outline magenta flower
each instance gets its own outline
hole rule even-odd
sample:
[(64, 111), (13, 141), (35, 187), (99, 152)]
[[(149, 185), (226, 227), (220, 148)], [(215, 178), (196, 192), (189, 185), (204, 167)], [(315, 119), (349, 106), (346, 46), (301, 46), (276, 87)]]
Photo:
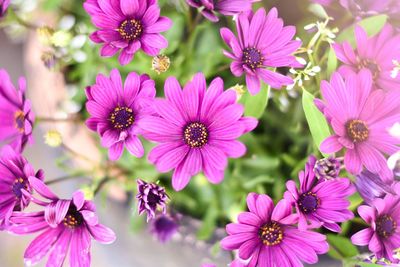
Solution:
[(228, 157), (238, 158), (244, 155), (246, 151), (246, 147), (236, 139), (255, 128), (258, 120), (248, 117), (243, 117), (243, 106), (236, 103), (236, 92), (232, 90), (224, 91), (223, 79), (215, 78), (206, 91), (206, 80), (203, 74), (199, 73), (185, 87), (183, 91), (175, 77), (168, 78), (165, 84), (165, 91), (166, 99), (157, 99), (153, 105), (159, 116), (149, 116), (140, 121), (139, 125), (145, 130), (145, 138), (160, 144), (149, 153), (149, 160), (157, 166), (158, 172), (167, 172), (174, 170), (172, 181), (173, 188), (178, 191), (183, 189), (189, 182), (191, 177), (203, 171), (208, 180), (213, 183), (220, 183), (223, 179)]
[(219, 13), (226, 16), (232, 16), (240, 14), (241, 12), (250, 11), (252, 8), (252, 3), (262, 1), (260, 0), (186, 0), (187, 4), (195, 8), (201, 8), (201, 13), (204, 17), (213, 22), (220, 21), (216, 13)]
[(157, 215), (154, 219), (150, 221), (150, 231), (153, 235), (159, 242), (164, 243), (168, 242), (178, 231), (179, 227), (178, 219), (176, 216), (172, 215), (167, 215), (159, 214), (161, 215)]
[(166, 213), (166, 202), (168, 198), (164, 188), (154, 183), (147, 183), (140, 179), (137, 180), (138, 188), (138, 193), (136, 197), (138, 200), (139, 215), (146, 211), (147, 215), (147, 221), (148, 221), (156, 216), (157, 209), (160, 208), (165, 215)]
[(318, 180), (313, 170), (316, 160), (315, 158), (311, 156), (305, 166), (305, 170), (299, 173), (300, 186), (297, 190), (295, 181), (288, 181), (286, 184), (288, 190), (283, 197), (296, 208), (296, 212), (299, 216), (299, 220), (298, 225), (300, 230), (304, 230), (308, 228), (318, 228), (322, 226), (334, 232), (340, 232), (342, 228), (336, 223), (348, 221), (354, 217), (353, 213), (348, 208), (351, 202), (346, 199), (356, 191), (352, 185), (350, 180), (346, 178), (337, 178), (329, 180)]
[(34, 122), (34, 115), (31, 109), (31, 102), (25, 99), (26, 82), (25, 78), (20, 78), (18, 83), (20, 88), (15, 88), (11, 81), (9, 74), (4, 70), (0, 68), (0, 106), (2, 107), (0, 110), (0, 144), (3, 143), (9, 144), (18, 152), (22, 152), (22, 151), (27, 143), (33, 141), (32, 130)]
[(31, 200), (45, 207), (45, 210), (40, 212), (26, 213), (18, 212), (9, 220), (13, 223), (8, 230), (12, 233), (22, 235), (40, 232), (42, 233), (32, 241), (26, 250), (24, 256), (25, 265), (29, 266), (36, 265), (48, 254), (47, 266), (62, 266), (69, 249), (69, 261), (71, 267), (89, 267), (91, 262), (90, 250), (91, 246), (91, 237), (103, 244), (111, 244), (116, 238), (114, 233), (111, 229), (99, 224), (97, 215), (95, 213), (95, 206), (93, 202), (85, 200), (83, 193), (79, 191), (75, 192), (71, 200), (59, 199), (44, 183), (37, 179), (30, 177), (29, 181), (36, 192), (44, 198), (51, 202), (48, 203), (35, 198)]
[(364, 165), (369, 171), (379, 174), (383, 180), (388, 181), (392, 180), (393, 176), (393, 172), (388, 168), (384, 154), (391, 155), (398, 151), (399, 140), (389, 134), (387, 129), (400, 119), (400, 106), (397, 104), (400, 99), (400, 93), (395, 91), (386, 93), (381, 90), (372, 91), (372, 76), (370, 71), (363, 70), (356, 74), (349, 74), (345, 82), (340, 74), (333, 73), (330, 83), (323, 81), (321, 85), (321, 91), (325, 101), (322, 110), (324, 114), (334, 130), (334, 134), (323, 141), (320, 147), (321, 151), (325, 153), (334, 153), (339, 151), (343, 148), (346, 150), (344, 158), (344, 163), (347, 170), (353, 174), (360, 174)]
[(88, 99), (86, 107), (91, 117), (86, 121), (86, 125), (92, 130), (97, 132), (100, 136), (102, 146), (109, 149), (109, 159), (116, 160), (120, 158), (123, 152), (125, 146), (130, 153), (138, 158), (144, 156), (144, 148), (138, 136), (141, 132), (141, 128), (138, 125), (144, 116), (152, 112), (149, 106), (154, 98), (156, 93), (155, 88), (155, 82), (146, 75), (139, 75), (133, 72), (129, 73), (123, 86), (119, 71), (115, 69), (111, 71), (110, 79), (101, 74), (96, 77), (96, 84), (87, 88), (86, 93)]
[(267, 15), (265, 9), (261, 8), (255, 14), (248, 12), (240, 14), (236, 23), (238, 38), (227, 28), (222, 28), (220, 32), (225, 43), (231, 48), (232, 52), (223, 51), (225, 55), (233, 60), (231, 64), (231, 71), (237, 78), (245, 74), (247, 87), (252, 95), (257, 94), (260, 89), (260, 79), (272, 87), (278, 89), (285, 85), (289, 85), (293, 83), (293, 79), (268, 69), (270, 67), (274, 68), (281, 67), (298, 67), (302, 65), (297, 61), (293, 54), (301, 45), (301, 41), (292, 40), (296, 32), (296, 28), (292, 26), (283, 27), (283, 21), (278, 17), (277, 8), (272, 8)]
[(374, 83), (374, 87), (385, 90), (397, 90), (400, 86), (400, 74), (393, 78), (392, 72), (395, 67), (394, 62), (395, 60), (400, 61), (400, 34), (397, 34), (392, 27), (388, 23), (378, 34), (372, 37), (369, 37), (362, 27), (358, 26), (355, 29), (355, 35), (357, 42), (357, 49), (353, 50), (349, 43), (345, 42), (342, 44), (334, 44), (333, 47), (339, 60), (345, 63), (338, 70), (341, 75), (346, 77), (352, 73), (358, 72), (363, 69), (366, 69), (370, 71), (372, 75)]
[(121, 65), (127, 65), (133, 58), (135, 53), (140, 49), (145, 53), (151, 56), (155, 56), (159, 54), (160, 50), (168, 46), (168, 42), (160, 33), (168, 30), (172, 25), (172, 21), (166, 17), (160, 17), (160, 9), (156, 0), (87, 0), (84, 4), (84, 8), (92, 18), (92, 22), (99, 30), (95, 31), (90, 37), (93, 42), (104, 44), (100, 52), (101, 56), (107, 57), (114, 56), (120, 49), (119, 61)]
[(360, 231), (351, 237), (353, 244), (360, 246), (364, 246), (368, 245), (369, 250), (374, 253), (378, 259), (383, 258), (390, 259), (393, 263), (397, 263), (400, 261), (394, 258), (394, 250), (400, 247), (400, 232), (398, 226), (400, 226), (400, 197), (388, 194), (384, 199), (379, 198), (375, 199), (372, 206), (361, 206), (357, 209), (359, 214), (370, 227)]
[(28, 180), (29, 177), (35, 177), (41, 180), (45, 179), (42, 169), (35, 173), (33, 168), (23, 156), (18, 153), (10, 146), (5, 146), (2, 150), (0, 156), (0, 229), (9, 226), (9, 219), (14, 211), (22, 211), (30, 204), (30, 195), (34, 192)]
[(247, 205), (250, 211), (241, 213), (238, 217), (238, 223), (231, 223), (226, 226), (226, 230), (229, 236), (225, 238), (221, 241), (221, 246), (226, 250), (239, 250), (239, 257), (245, 260), (250, 259), (247, 267), (254, 267), (259, 266), (266, 267), (283, 266), (288, 267), (303, 266), (302, 261), (311, 264), (318, 262), (318, 258), (317, 254), (325, 254), (328, 250), (329, 246), (324, 235), (314, 232), (306, 230), (302, 231), (293, 225), (298, 218), (291, 213), (292, 208), (289, 202), (282, 200), (274, 207), (273, 201), (266, 195), (259, 195), (254, 193), (250, 193), (247, 198)]
[(0, 17), (4, 16), (7, 10), (11, 0), (0, 0)]

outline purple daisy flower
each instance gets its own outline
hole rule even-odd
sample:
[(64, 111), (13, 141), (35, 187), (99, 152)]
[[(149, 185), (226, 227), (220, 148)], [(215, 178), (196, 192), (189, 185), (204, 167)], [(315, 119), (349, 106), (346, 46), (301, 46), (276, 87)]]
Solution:
[(330, 158), (326, 158), (320, 159), (315, 162), (314, 171), (316, 177), (321, 180), (328, 180), (337, 178), (339, 175), (341, 167), (341, 162), (337, 159), (333, 157), (328, 157)]
[(156, 237), (159, 242), (164, 243), (168, 242), (178, 231), (179, 227), (178, 219), (172, 215), (158, 215), (157, 217), (150, 221), (150, 232), (154, 235), (152, 236)]
[(246, 11), (251, 11), (252, 7), (252, 3), (262, 1), (260, 0), (186, 0), (187, 4), (195, 8), (201, 8), (201, 13), (204, 17), (213, 22), (220, 21), (216, 13), (219, 13), (226, 16), (234, 16)]
[(348, 208), (351, 202), (346, 199), (356, 191), (352, 185), (350, 180), (346, 178), (338, 178), (327, 180), (318, 180), (313, 170), (316, 160), (314, 157), (310, 157), (309, 161), (306, 163), (305, 170), (299, 173), (300, 186), (297, 190), (295, 181), (289, 181), (286, 183), (287, 191), (283, 197), (294, 206), (299, 217), (298, 225), (300, 230), (304, 230), (308, 228), (318, 228), (322, 226), (334, 232), (340, 232), (341, 229), (337, 222), (346, 222), (354, 217), (353, 213)]
[(166, 201), (168, 200), (168, 196), (166, 193), (164, 188), (154, 183), (147, 183), (140, 179), (137, 180), (138, 188), (138, 193), (136, 197), (138, 200), (139, 215), (146, 211), (147, 215), (147, 221), (148, 221), (156, 216), (156, 212), (159, 207), (165, 215), (166, 213)]
[(283, 266), (288, 267), (303, 266), (302, 261), (311, 264), (318, 262), (318, 258), (317, 254), (325, 254), (328, 250), (329, 246), (324, 235), (311, 231), (306, 230), (302, 231), (293, 225), (297, 219), (297, 216), (291, 213), (292, 207), (288, 201), (282, 200), (274, 207), (273, 201), (266, 195), (259, 195), (254, 193), (250, 193), (247, 198), (247, 205), (250, 212), (243, 212), (238, 217), (238, 223), (231, 223), (226, 226), (226, 230), (229, 236), (225, 238), (221, 241), (221, 246), (226, 250), (239, 250), (239, 257), (245, 260), (250, 259), (248, 267), (260, 266), (265, 267)]
[(35, 177), (41, 180), (45, 179), (42, 169), (35, 173), (33, 168), (23, 156), (18, 153), (10, 146), (5, 146), (2, 150), (0, 156), (0, 230), (9, 225), (9, 219), (14, 211), (22, 211), (30, 204), (30, 195), (34, 192), (28, 180), (29, 177)]
[(321, 90), (325, 103), (321, 109), (334, 130), (334, 134), (326, 139), (322, 142), (320, 148), (323, 153), (335, 153), (345, 148), (344, 164), (347, 170), (354, 175), (361, 173), (363, 165), (372, 173), (379, 173), (380, 177), (385, 181), (391, 181), (393, 178), (393, 173), (388, 167), (384, 154), (392, 155), (399, 150), (399, 139), (391, 136), (388, 130), (394, 123), (400, 120), (400, 107), (398, 104), (400, 100), (400, 92), (392, 91), (386, 93), (381, 90), (376, 90), (372, 91), (372, 76), (370, 71), (366, 70), (362, 70), (357, 74), (349, 74), (346, 80), (338, 73), (333, 73), (330, 83), (324, 80), (321, 85)]
[(144, 116), (152, 112), (150, 106), (156, 94), (155, 86), (155, 82), (146, 75), (139, 75), (134, 72), (129, 73), (123, 86), (119, 71), (115, 69), (111, 71), (110, 79), (101, 74), (96, 77), (96, 84), (87, 88), (86, 93), (88, 99), (86, 107), (91, 117), (86, 121), (86, 125), (92, 130), (97, 132), (100, 136), (102, 146), (109, 149), (109, 159), (116, 160), (120, 158), (123, 152), (125, 146), (130, 153), (138, 158), (144, 156), (144, 148), (138, 136), (141, 132), (141, 128), (138, 125)]
[(353, 73), (359, 72), (360, 70), (365, 69), (369, 70), (372, 75), (375, 87), (379, 89), (388, 90), (397, 90), (400, 86), (400, 75), (394, 78), (391, 74), (395, 66), (393, 62), (396, 61), (400, 61), (400, 34), (396, 33), (392, 26), (391, 27), (388, 23), (378, 34), (372, 37), (369, 37), (362, 27), (358, 26), (355, 29), (355, 35), (357, 43), (357, 47), (355, 51), (347, 41), (341, 44), (334, 44), (333, 47), (338, 58), (338, 59), (344, 63), (338, 70), (341, 75), (345, 77)]
[(24, 261), (27, 266), (35, 265), (39, 262), (48, 254), (47, 266), (62, 266), (69, 250), (69, 261), (71, 267), (89, 267), (91, 260), (90, 254), (91, 242), (91, 237), (103, 244), (111, 244), (116, 238), (114, 233), (111, 229), (99, 224), (97, 215), (95, 213), (95, 206), (93, 202), (85, 200), (83, 193), (79, 191), (75, 192), (72, 199), (68, 200), (58, 198), (44, 183), (37, 179), (30, 177), (29, 181), (36, 192), (44, 198), (50, 201), (49, 203), (36, 199), (31, 200), (45, 207), (45, 210), (40, 212), (26, 213), (16, 212), (10, 220), (12, 224), (8, 230), (12, 233), (22, 235), (40, 232), (42, 233), (32, 241), (26, 250), (24, 256)]
[(384, 182), (380, 179), (379, 175), (372, 173), (365, 169), (362, 173), (356, 176), (355, 186), (356, 186), (358, 192), (367, 204), (372, 205), (373, 201), (377, 198), (382, 198), (388, 194), (395, 194), (394, 190), (390, 184)]
[(271, 9), (267, 15), (264, 8), (260, 8), (254, 15), (252, 12), (241, 13), (236, 21), (236, 25), (238, 38), (227, 28), (222, 28), (220, 32), (225, 43), (231, 48), (232, 52), (223, 51), (224, 55), (232, 59), (231, 68), (232, 73), (237, 77), (241, 76), (245, 73), (247, 86), (251, 94), (257, 94), (260, 90), (260, 79), (272, 87), (278, 89), (285, 85), (289, 85), (293, 83), (293, 79), (268, 69), (270, 67), (274, 68), (281, 67), (298, 67), (302, 65), (297, 61), (293, 54), (301, 45), (301, 41), (292, 40), (296, 32), (296, 28), (292, 26), (283, 27), (283, 23), (282, 19), (278, 18), (278, 13), (276, 8)]
[(4, 70), (0, 68), (0, 106), (2, 107), (0, 110), (0, 142), (3, 143), (9, 144), (18, 152), (22, 152), (22, 151), (27, 143), (33, 141), (32, 130), (34, 122), (34, 115), (31, 109), (31, 102), (25, 99), (26, 82), (25, 78), (21, 77), (18, 82), (19, 87), (17, 90), (12, 83), (9, 74)]
[(374, 253), (378, 259), (383, 258), (390, 259), (393, 263), (397, 263), (400, 261), (394, 258), (394, 250), (400, 247), (400, 197), (389, 194), (382, 199), (380, 198), (375, 199), (372, 206), (367, 206), (363, 205), (358, 208), (358, 213), (370, 227), (355, 234), (351, 237), (352, 243), (359, 246), (364, 246), (368, 245), (369, 250)]
[(11, 0), (0, 0), (0, 17), (4, 16), (7, 10)]
[(119, 61), (121, 65), (127, 65), (133, 58), (135, 53), (140, 49), (145, 53), (151, 56), (155, 56), (159, 54), (160, 50), (168, 46), (168, 41), (159, 33), (167, 31), (172, 26), (172, 22), (169, 18), (160, 16), (160, 9), (156, 0), (87, 0), (84, 4), (84, 8), (92, 18), (92, 22), (99, 30), (95, 31), (90, 37), (93, 42), (104, 44), (100, 52), (101, 56), (108, 57), (113, 56), (120, 50), (122, 50), (119, 56)]
[(246, 146), (235, 139), (255, 128), (258, 120), (250, 117), (243, 117), (243, 106), (236, 103), (237, 96), (235, 91), (231, 90), (224, 91), (223, 79), (218, 78), (214, 79), (206, 91), (206, 80), (203, 74), (199, 73), (185, 87), (183, 91), (177, 79), (173, 77), (168, 78), (165, 84), (165, 91), (166, 99), (156, 99), (154, 107), (159, 116), (149, 116), (138, 122), (145, 131), (144, 136), (149, 140), (161, 143), (149, 153), (149, 160), (157, 166), (158, 172), (167, 172), (174, 170), (172, 181), (173, 188), (178, 191), (183, 189), (189, 182), (191, 177), (203, 171), (208, 180), (213, 183), (220, 183), (224, 177), (224, 170), (228, 164), (227, 157), (239, 158), (246, 153)]

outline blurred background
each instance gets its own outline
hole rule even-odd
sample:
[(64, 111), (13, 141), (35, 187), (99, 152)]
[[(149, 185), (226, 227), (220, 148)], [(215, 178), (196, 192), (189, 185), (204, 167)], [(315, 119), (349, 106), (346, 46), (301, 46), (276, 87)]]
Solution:
[[(187, 7), (183, 0), (159, 0), (163, 15), (171, 17), (174, 22), (173, 28), (165, 34), (169, 41), (169, 46), (164, 52), (171, 60), (171, 67), (166, 73), (158, 74), (151, 69), (152, 58), (139, 53), (132, 63), (121, 68), (115, 58), (99, 58), (99, 48), (88, 40), (87, 35), (94, 30), (88, 15), (83, 10), (81, 0), (29, 0), (15, 0), (7, 17), (1, 22), (0, 39), (0, 66), (9, 72), (15, 83), (19, 76), (26, 76), (28, 87), (27, 92), (37, 116), (43, 118), (34, 130), (35, 144), (26, 148), (25, 155), (36, 169), (44, 168), (47, 180), (59, 179), (63, 180), (52, 185), (55, 191), (66, 198), (79, 187), (88, 193), (102, 181), (104, 170), (100, 167), (108, 164), (105, 151), (99, 147), (99, 139), (87, 129), (83, 122), (87, 115), (84, 109), (84, 88), (94, 82), (98, 72), (108, 75), (112, 68), (119, 68), (124, 75), (131, 71), (149, 74), (157, 83), (157, 95), (162, 95), (163, 81), (169, 76), (177, 76), (183, 85), (196, 72), (203, 71), (209, 81), (218, 75), (224, 78), (226, 88), (244, 83), (241, 79), (232, 77), (229, 68), (229, 60), (222, 55), (223, 46), (218, 29), (223, 26), (234, 27), (231, 18), (222, 18), (218, 24), (213, 24), (200, 18), (196, 27), (188, 29), (187, 17), (196, 17), (197, 11)], [(312, 140), (302, 108), (299, 87), (274, 93), (264, 86), (260, 95), (254, 98), (245, 93), (240, 101), (250, 108), (255, 102), (262, 110), (246, 109), (246, 114), (260, 118), (260, 125), (254, 132), (243, 137), (249, 152), (244, 158), (231, 161), (224, 182), (217, 186), (209, 184), (202, 175), (196, 176), (184, 191), (177, 193), (171, 190), (169, 173), (161, 175), (144, 159), (137, 159), (127, 154), (113, 167), (123, 171), (123, 175), (115, 174), (95, 199), (98, 206), (100, 221), (116, 231), (117, 240), (114, 244), (105, 246), (93, 243), (92, 267), (193, 267), (212, 262), (220, 266), (226, 266), (231, 260), (231, 254), (219, 250), (218, 241), (225, 236), (224, 225), (234, 220), (239, 212), (245, 210), (245, 199), (248, 192), (266, 193), (278, 201), (282, 196), (287, 179), (297, 179), (297, 172), (303, 168), (309, 154), (320, 154)], [(171, 198), (171, 209), (180, 216), (178, 233), (166, 244), (159, 243), (150, 233), (143, 217), (137, 216), (135, 197), (137, 177), (149, 181), (159, 181), (166, 189)], [(305, 31), (303, 26), (324, 20), (309, 9), (310, 2), (306, 0), (274, 0), (256, 4), (268, 8), (276, 6), (286, 25), (296, 25), (299, 37), (306, 43), (312, 38), (314, 33)], [(359, 251), (345, 239), (359, 228), (358, 221), (345, 223), (341, 236), (330, 235), (332, 248), (328, 256), (323, 256), (317, 266), (329, 267), (342, 266), (341, 260), (357, 255)], [(1, 267), (23, 267), (23, 251), (34, 236), (16, 237), (0, 232), (1, 243), (0, 256)], [(48, 130), (56, 130), (62, 134), (63, 145), (54, 149), (44, 143), (44, 136)], [(339, 9), (332, 12), (341, 19), (333, 20), (331, 28), (346, 27), (353, 23), (349, 14)], [(304, 81), (309, 91), (314, 93), (319, 90), (316, 80)], [(361, 201), (358, 195), (351, 200), (353, 210)], [(321, 59), (322, 77), (327, 77), (325, 62)], [(153, 145), (145, 143), (147, 153)]]

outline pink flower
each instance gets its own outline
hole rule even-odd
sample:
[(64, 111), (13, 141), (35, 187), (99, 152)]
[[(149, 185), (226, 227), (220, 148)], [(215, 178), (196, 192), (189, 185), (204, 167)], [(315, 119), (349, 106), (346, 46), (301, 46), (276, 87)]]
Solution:
[(247, 267), (272, 267), (277, 266), (294, 267), (303, 266), (302, 261), (312, 265), (318, 261), (318, 254), (325, 254), (328, 250), (329, 246), (324, 235), (314, 232), (306, 230), (302, 231), (293, 225), (298, 218), (291, 213), (292, 207), (288, 201), (282, 200), (274, 207), (273, 201), (266, 195), (259, 195), (255, 193), (250, 193), (247, 198), (247, 205), (250, 211), (241, 213), (238, 217), (238, 223), (227, 224), (226, 229), (228, 236), (221, 241), (221, 246), (227, 250), (239, 250), (239, 258), (246, 260), (250, 260)]
[(389, 259), (394, 263), (399, 263), (399, 260), (394, 258), (394, 250), (400, 248), (400, 197), (389, 194), (383, 198), (376, 198), (371, 206), (367, 206), (363, 205), (358, 208), (358, 213), (369, 226), (370, 227), (360, 231), (352, 236), (351, 239), (354, 244), (360, 246), (368, 246), (369, 250), (373, 252), (378, 259), (383, 258)]
[(390, 135), (388, 129), (396, 122), (400, 120), (400, 91), (385, 92), (381, 90), (376, 90), (372, 91), (372, 76), (370, 71), (366, 70), (362, 70), (357, 74), (349, 74), (346, 80), (338, 73), (333, 73), (330, 83), (324, 80), (321, 85), (321, 91), (325, 102), (319, 102), (319, 106), (334, 130), (334, 134), (323, 141), (320, 147), (321, 151), (325, 153), (335, 153), (345, 148), (344, 164), (347, 170), (354, 175), (361, 173), (363, 166), (373, 173), (379, 174), (383, 180), (388, 181), (393, 180), (393, 172), (388, 168), (385, 155), (391, 155), (398, 151), (400, 140)]
[(140, 49), (145, 53), (151, 56), (155, 56), (159, 54), (160, 50), (168, 46), (168, 42), (160, 33), (166, 31), (172, 26), (172, 22), (169, 18), (160, 16), (160, 9), (156, 0), (85, 0), (84, 7), (91, 17), (93, 23), (99, 30), (95, 31), (90, 37), (93, 42), (104, 44), (100, 52), (101, 56), (108, 57), (113, 56), (121, 50), (119, 57), (119, 61), (121, 65), (127, 65), (133, 58), (135, 53)]
[(227, 28), (222, 28), (220, 32), (225, 43), (230, 47), (232, 52), (224, 51), (224, 55), (233, 60), (231, 64), (231, 70), (234, 76), (239, 77), (245, 74), (247, 87), (252, 95), (257, 94), (261, 88), (260, 79), (272, 87), (278, 89), (285, 85), (289, 85), (294, 82), (291, 78), (270, 70), (267, 68), (288, 67), (297, 67), (302, 66), (297, 61), (293, 54), (301, 45), (301, 41), (292, 40), (296, 32), (296, 28), (292, 26), (283, 27), (283, 23), (282, 19), (278, 18), (278, 13), (276, 8), (271, 9), (267, 15), (263, 7), (254, 14), (250, 12), (241, 13), (236, 21), (237, 37)]
[(101, 145), (109, 150), (109, 159), (116, 160), (120, 158), (125, 146), (132, 156), (141, 157), (144, 155), (144, 148), (138, 136), (142, 130), (138, 125), (139, 121), (146, 115), (151, 113), (149, 106), (152, 102), (156, 94), (155, 87), (155, 82), (146, 75), (139, 75), (134, 72), (129, 73), (123, 85), (119, 71), (115, 69), (111, 71), (110, 79), (101, 74), (96, 77), (96, 84), (87, 88), (86, 93), (88, 99), (86, 107), (91, 117), (85, 122), (89, 129), (96, 132), (101, 136)]
[(42, 233), (32, 241), (26, 250), (24, 256), (25, 265), (29, 266), (36, 265), (48, 254), (47, 266), (62, 266), (69, 249), (69, 261), (71, 267), (89, 267), (91, 262), (90, 250), (92, 238), (103, 244), (108, 244), (113, 243), (116, 237), (113, 231), (99, 223), (97, 215), (95, 213), (95, 204), (91, 201), (85, 200), (82, 192), (78, 191), (74, 194), (72, 199), (67, 200), (58, 198), (42, 181), (32, 177), (28, 180), (36, 192), (49, 201), (48, 203), (35, 198), (31, 199), (38, 204), (44, 206), (44, 211), (28, 213), (16, 212), (10, 220), (12, 224), (8, 229), (12, 233), (22, 235), (40, 232)]
[(0, 110), (0, 144), (9, 144), (18, 152), (22, 152), (26, 144), (33, 141), (32, 132), (34, 121), (34, 115), (31, 109), (31, 101), (25, 98), (26, 82), (25, 78), (21, 77), (18, 82), (18, 89), (15, 88), (11, 81), (9, 74), (4, 70), (0, 68), (0, 106), (2, 107)]
[(355, 51), (347, 41), (341, 44), (334, 44), (333, 47), (339, 60), (345, 63), (338, 70), (341, 75), (346, 77), (352, 73), (356, 73), (364, 69), (369, 70), (373, 78), (374, 88), (386, 90), (399, 90), (400, 84), (400, 74), (396, 77), (392, 77), (392, 72), (395, 66), (393, 62), (394, 60), (400, 61), (400, 34), (396, 33), (392, 26), (391, 27), (388, 23), (378, 34), (372, 37), (368, 37), (367, 34), (362, 27), (357, 26), (355, 30), (355, 35), (357, 42), (357, 47)]
[(305, 171), (301, 171), (299, 174), (300, 185), (297, 189), (295, 181), (289, 181), (286, 183), (287, 191), (284, 196), (296, 209), (296, 212), (299, 216), (299, 229), (304, 230), (308, 228), (318, 228), (322, 226), (334, 232), (340, 232), (341, 229), (337, 222), (344, 222), (354, 218), (353, 213), (348, 209), (350, 202), (346, 199), (356, 191), (350, 180), (346, 178), (336, 178), (328, 180), (318, 180), (314, 172), (313, 168), (316, 162), (315, 157), (311, 156), (305, 167)]
[(203, 171), (208, 180), (213, 183), (220, 183), (224, 177), (224, 170), (228, 164), (227, 157), (237, 158), (244, 155), (246, 151), (244, 144), (236, 140), (241, 136), (255, 128), (258, 120), (248, 117), (243, 117), (243, 106), (236, 103), (236, 92), (232, 90), (223, 91), (224, 87), (222, 79), (218, 78), (212, 81), (208, 89), (206, 87), (206, 80), (203, 74), (199, 73), (185, 87), (183, 91), (178, 81), (173, 77), (168, 78), (165, 84), (165, 91), (166, 99), (156, 99), (154, 106), (157, 116), (148, 116), (139, 122), (139, 126), (144, 130), (144, 138), (160, 144), (149, 153), (149, 160), (157, 166), (158, 172), (168, 172), (173, 170), (172, 185), (175, 190), (182, 190), (189, 182), (191, 177)]

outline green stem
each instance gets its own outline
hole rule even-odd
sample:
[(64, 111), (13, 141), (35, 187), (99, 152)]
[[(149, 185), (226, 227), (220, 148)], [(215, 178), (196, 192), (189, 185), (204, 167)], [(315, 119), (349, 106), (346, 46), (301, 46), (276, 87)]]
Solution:
[(36, 121), (40, 123), (41, 122), (80, 122), (81, 120), (82, 119), (78, 116), (72, 116), (63, 118), (47, 117), (37, 116), (36, 119)]
[(50, 180), (45, 182), (46, 185), (49, 185), (54, 184), (60, 182), (71, 180), (79, 178), (88, 179), (84, 177), (76, 174), (73, 175), (68, 175), (54, 179)]

